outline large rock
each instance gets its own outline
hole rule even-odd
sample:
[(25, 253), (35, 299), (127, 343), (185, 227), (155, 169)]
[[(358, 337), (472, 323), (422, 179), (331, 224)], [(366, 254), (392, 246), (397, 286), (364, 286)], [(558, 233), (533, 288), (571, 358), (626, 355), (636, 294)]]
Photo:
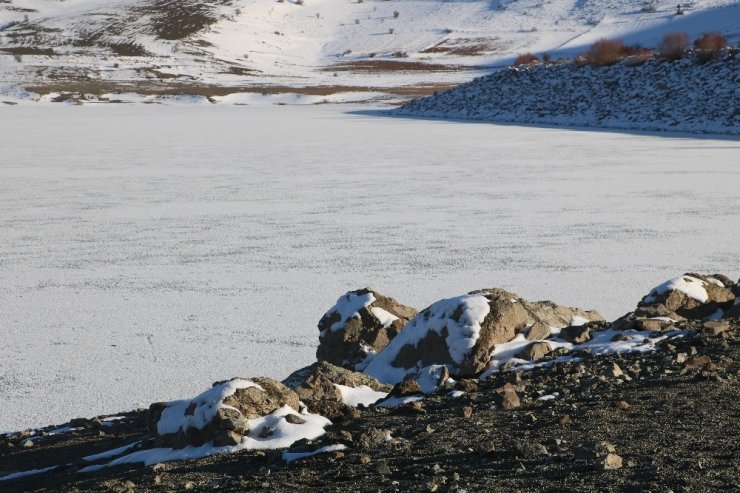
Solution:
[(478, 375), (487, 368), (494, 347), (512, 340), (518, 333), (537, 323), (561, 327), (589, 320), (604, 320), (598, 313), (563, 307), (550, 302), (529, 302), (503, 289), (494, 288), (472, 292), (466, 295), (439, 301), (422, 311), (408, 323), (403, 331), (382, 351), (368, 365), (365, 372), (383, 382), (395, 384), (401, 381), (408, 375), (418, 374), (422, 368), (432, 365), (445, 365), (454, 377)]
[(350, 408), (360, 404), (368, 405), (386, 396), (392, 389), (391, 385), (382, 384), (375, 379), (365, 374), (353, 371), (324, 362), (317, 362), (310, 366), (297, 371), (292, 374), (283, 381), (286, 386), (294, 390), (301, 400), (312, 412), (316, 412), (332, 420), (340, 418), (348, 414)]
[(318, 324), (320, 342), (316, 356), (319, 361), (324, 361), (353, 370), (363, 370), (375, 354), (386, 346), (404, 327), (410, 318), (416, 315), (417, 310), (399, 303), (392, 298), (383, 296), (369, 288), (349, 292), (338, 299), (336, 304), (322, 317)]
[(216, 446), (226, 445), (238, 445), (242, 437), (252, 432), (250, 420), (266, 416), (276, 411), (287, 408), (300, 413), (299, 397), (296, 393), (279, 382), (268, 378), (255, 378), (250, 380), (240, 379), (214, 383), (213, 387), (193, 399), (151, 404), (149, 412), (149, 429), (155, 436), (158, 446), (181, 448), (189, 445), (199, 446), (212, 441)]
[(721, 318), (728, 312), (732, 310), (735, 302), (735, 295), (733, 291), (738, 287), (728, 277), (717, 274), (711, 275), (705, 275), (690, 273), (670, 280), (656, 287), (638, 303), (638, 307), (634, 314), (635, 319), (645, 318), (664, 317), (679, 321), (686, 319), (699, 320), (709, 317)]

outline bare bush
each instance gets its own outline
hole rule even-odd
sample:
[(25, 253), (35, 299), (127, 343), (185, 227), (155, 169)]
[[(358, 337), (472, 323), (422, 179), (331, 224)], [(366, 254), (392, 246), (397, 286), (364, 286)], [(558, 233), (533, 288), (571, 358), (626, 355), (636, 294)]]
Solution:
[(512, 64), (513, 66), (528, 65), (535, 64), (539, 62), (538, 58), (534, 55), (530, 53), (519, 54)]
[(689, 45), (689, 35), (684, 32), (673, 32), (665, 35), (658, 46), (658, 51), (661, 57), (667, 60), (672, 61), (680, 59), (684, 56)]
[(590, 49), (583, 55), (588, 63), (594, 66), (605, 66), (617, 63), (626, 57), (634, 53), (635, 49), (624, 44), (623, 40), (617, 39), (612, 40), (606, 39), (601, 39), (592, 45)]
[(702, 62), (719, 59), (723, 49), (727, 47), (727, 39), (718, 32), (709, 32), (704, 34), (694, 42), (697, 58)]

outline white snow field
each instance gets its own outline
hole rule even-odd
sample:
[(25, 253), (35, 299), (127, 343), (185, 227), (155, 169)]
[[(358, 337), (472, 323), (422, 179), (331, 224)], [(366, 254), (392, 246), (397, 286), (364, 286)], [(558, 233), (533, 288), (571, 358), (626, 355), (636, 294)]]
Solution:
[(586, 131), (378, 117), (336, 105), (271, 107), (118, 105), (80, 106), (6, 106), (0, 119), (0, 373), (0, 432), (52, 424), (195, 395), (216, 380), (263, 375), (280, 378), (314, 361), (320, 316), (346, 291), (368, 285), (416, 308), (481, 287), (504, 287), (530, 300), (549, 299), (565, 304), (598, 309), (609, 319), (630, 311), (650, 288), (687, 271), (719, 272), (738, 277), (740, 233), (740, 144), (737, 140)]

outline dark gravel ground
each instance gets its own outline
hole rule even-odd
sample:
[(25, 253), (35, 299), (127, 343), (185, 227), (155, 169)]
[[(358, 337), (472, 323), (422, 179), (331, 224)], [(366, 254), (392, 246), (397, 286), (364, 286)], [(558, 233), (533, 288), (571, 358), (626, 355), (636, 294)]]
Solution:
[[(66, 464), (51, 472), (0, 483), (0, 491), (67, 491), (71, 492), (126, 491), (393, 491), (660, 492), (740, 491), (740, 320), (734, 319), (725, 333), (694, 323), (695, 333), (663, 343), (655, 354), (587, 357), (584, 361), (524, 372), (509, 371), (483, 383), (472, 379), (457, 383), (466, 393), (454, 399), (448, 389), (419, 403), (389, 410), (365, 409), (329, 428), (328, 434), (315, 442), (294, 444), (293, 450), (311, 450), (327, 444), (345, 443), (347, 450), (320, 455), (288, 465), (281, 459), (281, 451), (251, 452), (146, 467), (139, 465), (118, 466), (87, 474), (77, 472), (84, 456), (116, 448), (140, 440), (146, 441), (146, 411), (126, 413), (122, 419), (102, 425), (97, 419), (74, 422), (81, 430), (45, 437), (32, 436), (33, 447), (22, 446), (29, 436), (0, 437), (0, 474)], [(513, 409), (501, 409), (500, 390), (506, 384), (514, 384), (522, 405)], [(604, 463), (616, 465), (614, 455), (621, 457), (621, 468), (607, 469)], [(554, 400), (538, 400), (538, 396), (559, 393)]]

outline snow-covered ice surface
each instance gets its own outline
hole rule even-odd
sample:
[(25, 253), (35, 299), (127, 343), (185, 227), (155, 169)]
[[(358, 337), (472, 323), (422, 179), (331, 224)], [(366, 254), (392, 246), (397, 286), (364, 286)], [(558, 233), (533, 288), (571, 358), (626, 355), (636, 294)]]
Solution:
[(35, 427), (196, 395), (213, 381), (261, 375), (281, 378), (315, 360), (318, 321), (341, 293), (368, 285), (420, 310), (437, 300), (484, 287), (503, 287), (531, 300), (548, 298), (567, 305), (598, 309), (609, 319), (631, 310), (650, 287), (688, 271), (721, 272), (737, 278), (740, 252), (737, 140), (600, 132), (371, 117), (337, 107), (129, 106), (20, 106), (3, 108), (0, 121), (3, 143), (0, 159), (0, 327), (0, 432)]

